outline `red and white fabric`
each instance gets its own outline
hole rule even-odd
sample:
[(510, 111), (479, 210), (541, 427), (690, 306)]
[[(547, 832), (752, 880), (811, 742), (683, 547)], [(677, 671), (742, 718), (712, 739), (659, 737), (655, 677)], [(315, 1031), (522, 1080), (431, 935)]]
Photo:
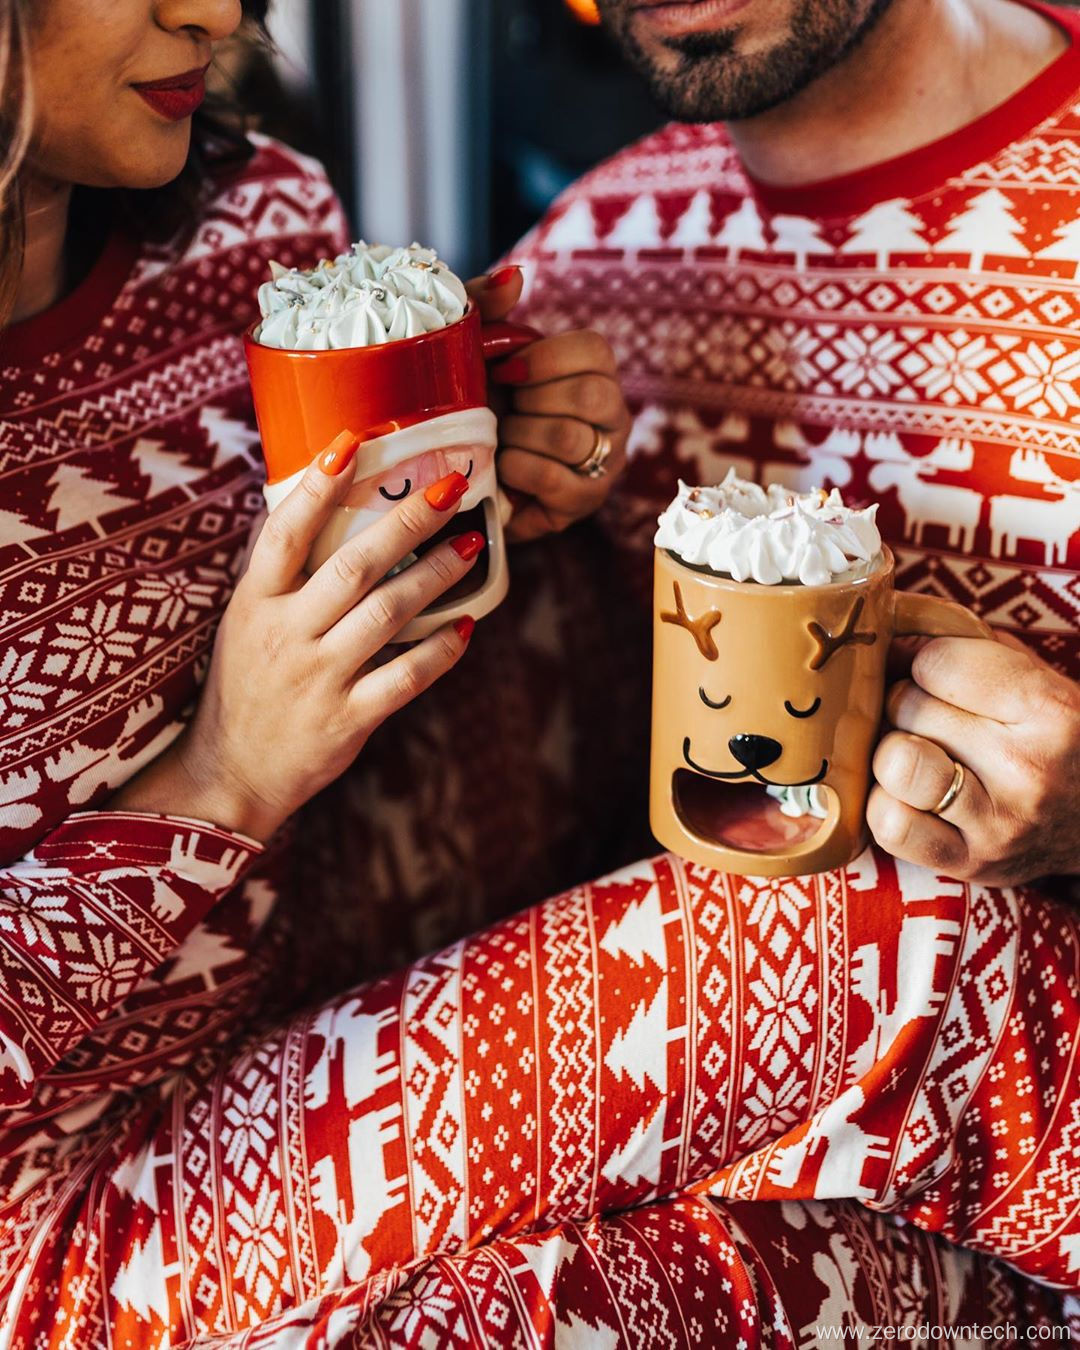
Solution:
[[(967, 133), (880, 170), (781, 201), (744, 177), (720, 128), (673, 128), (617, 157), (577, 187), (526, 244), (530, 318), (554, 329), (588, 322), (613, 338), (640, 411), (629, 475), (606, 518), (609, 551), (586, 529), (513, 557), (514, 593), (446, 685), (387, 727), (339, 788), (320, 799), (268, 850), (203, 823), (109, 812), (107, 794), (175, 736), (192, 701), (259, 502), (257, 457), (238, 339), (268, 257), (304, 263), (341, 243), (340, 210), (315, 167), (267, 143), (209, 204), (197, 233), (180, 248), (137, 251), (117, 240), (74, 297), (0, 339), (0, 625), (0, 962), (0, 1345), (42, 1347), (590, 1345), (814, 1346), (827, 1325), (1074, 1325), (1080, 1272), (1079, 918), (1048, 884), (1010, 892), (947, 881), (869, 851), (844, 873), (777, 883), (728, 878), (664, 858), (644, 861), (465, 939), (461, 933), (631, 838), (613, 788), (643, 742), (648, 630), (620, 583), (647, 576), (652, 516), (676, 480), (741, 469), (877, 497), (907, 585), (956, 596), (1080, 674), (1070, 409), (1077, 406), (1074, 259), (1050, 254), (1080, 188), (1072, 106), (1080, 62), (1075, 46), (1027, 90)], [(973, 249), (963, 217), (992, 209), (1014, 225)], [(1010, 533), (1010, 501), (1035, 504)]]
[(834, 485), (854, 501), (880, 501), (879, 523), (898, 558), (897, 585), (957, 599), (1025, 641), (1063, 671), (1080, 675), (1080, 458), (1075, 427), (1080, 404), (1080, 59), (1076, 13), (1034, 5), (1061, 23), (1073, 45), (1040, 76), (976, 124), (910, 154), (831, 182), (789, 189), (751, 182), (721, 125), (671, 126), (604, 164), (576, 184), (515, 254), (529, 269), (528, 314), (548, 327), (594, 325), (613, 343), (637, 413), (629, 479), (608, 518), (611, 538), (644, 587), (655, 515), (671, 497), (676, 477), (712, 482), (732, 464), (748, 476), (801, 486)]

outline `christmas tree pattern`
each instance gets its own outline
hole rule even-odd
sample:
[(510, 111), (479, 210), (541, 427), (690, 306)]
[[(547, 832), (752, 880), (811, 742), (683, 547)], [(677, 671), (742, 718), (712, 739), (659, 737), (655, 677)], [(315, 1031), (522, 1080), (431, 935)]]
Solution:
[(599, 944), (601, 949), (614, 959), (626, 956), (640, 969), (647, 957), (660, 969), (666, 968), (667, 960), (662, 926), (663, 922), (657, 888), (652, 885), (641, 900), (630, 903), (622, 917), (608, 928)]
[(133, 499), (122, 496), (113, 485), (94, 476), (94, 472), (90, 467), (64, 463), (59, 465), (47, 484), (52, 490), (47, 506), (48, 512), (57, 512), (53, 531), (59, 533), (79, 525), (91, 523), (99, 534), (103, 532), (97, 522), (106, 514), (134, 504)]
[(558, 252), (597, 247), (596, 225), (591, 205), (586, 199), (578, 199), (561, 215), (557, 217), (544, 234), (543, 245), (545, 249)]
[(1066, 271), (1065, 275), (1076, 277), (1080, 269), (1080, 218), (1073, 217), (1054, 230), (1055, 241), (1040, 250), (1036, 256), (1047, 259), (1067, 261), (1072, 264), (1071, 272)]
[(998, 189), (991, 188), (975, 196), (964, 210), (952, 218), (946, 233), (933, 248), (934, 253), (966, 253), (970, 254), (969, 271), (976, 272), (982, 270), (986, 255), (1029, 256), (1029, 251), (1019, 240), (1023, 232), (1023, 224), (1013, 215), (1010, 199)]
[(111, 1287), (110, 1292), (120, 1306), (135, 1313), (141, 1321), (149, 1321), (152, 1312), (167, 1327), (170, 1315), (166, 1276), (178, 1273), (179, 1267), (165, 1268), (160, 1221), (156, 1217), (145, 1242), (135, 1240), (128, 1260), (119, 1269)]
[(794, 254), (797, 271), (805, 270), (807, 257), (810, 253), (832, 253), (831, 245), (822, 236), (820, 227), (816, 221), (804, 216), (780, 214), (772, 218), (772, 225), (775, 235), (775, 248), (778, 252)]
[(685, 211), (680, 218), (668, 241), (673, 246), (688, 248), (698, 247), (709, 242), (712, 232), (712, 205), (709, 193), (703, 188), (694, 195)]
[(855, 219), (852, 225), (853, 233), (839, 248), (842, 254), (871, 254), (875, 256), (879, 270), (886, 270), (890, 254), (905, 253), (924, 253), (928, 244), (921, 230), (922, 223), (906, 200), (897, 198), (880, 203)]
[(736, 261), (743, 250), (764, 251), (768, 246), (764, 232), (763, 221), (752, 198), (746, 196), (737, 209), (727, 216), (717, 236), (717, 244), (728, 249), (731, 261)]
[(635, 200), (629, 209), (617, 222), (605, 241), (606, 245), (630, 250), (657, 247), (662, 243), (660, 218), (655, 199), (648, 193)]
[(662, 984), (648, 1007), (643, 1000), (637, 1006), (628, 1026), (616, 1032), (604, 1061), (608, 1069), (620, 1080), (627, 1074), (639, 1092), (643, 1090), (646, 1078), (650, 1079), (661, 1092), (666, 1091), (667, 1079), (668, 1005), (666, 984)]
[(8, 509), (0, 508), (0, 547), (21, 543), (47, 535), (48, 531), (37, 528), (29, 523), (19, 512)]

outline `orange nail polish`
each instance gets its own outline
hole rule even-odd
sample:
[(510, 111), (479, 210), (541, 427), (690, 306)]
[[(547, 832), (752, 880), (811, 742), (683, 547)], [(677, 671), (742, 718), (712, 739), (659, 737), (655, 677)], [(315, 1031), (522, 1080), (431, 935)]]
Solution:
[(468, 643), (475, 628), (475, 620), (470, 616), (466, 615), (453, 622), (453, 627), (463, 642)]
[(458, 503), (468, 490), (469, 480), (464, 474), (455, 471), (429, 486), (424, 493), (426, 499), (433, 508), (440, 511), (446, 511)]
[(470, 561), (476, 557), (484, 547), (486, 543), (485, 536), (479, 532), (475, 531), (458, 536), (451, 540), (451, 546), (463, 561)]
[(350, 465), (360, 444), (359, 437), (348, 431), (343, 431), (332, 441), (319, 458), (319, 465), (322, 472), (329, 476), (338, 476)]

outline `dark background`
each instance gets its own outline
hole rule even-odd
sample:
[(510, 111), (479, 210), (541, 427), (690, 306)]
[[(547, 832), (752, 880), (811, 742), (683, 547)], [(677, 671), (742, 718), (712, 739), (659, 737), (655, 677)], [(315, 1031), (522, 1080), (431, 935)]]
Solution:
[(602, 30), (577, 22), (563, 0), (498, 0), (492, 38), (492, 235), (493, 253), (498, 255), (531, 226), (558, 192), (581, 174), (620, 147), (659, 126), (662, 120), (640, 80), (624, 67)]
[[(463, 77), (484, 90), (487, 113), (479, 131), (484, 159), (477, 183), (462, 189), (487, 194), (487, 236), (478, 240), (474, 267), (498, 257), (535, 223), (562, 188), (611, 153), (663, 122), (640, 80), (624, 67), (602, 30), (576, 19), (567, 0), (475, 0), (479, 48)], [(240, 103), (254, 114), (260, 129), (322, 160), (346, 205), (357, 202), (351, 87), (358, 75), (349, 62), (350, 0), (309, 0), (310, 70), (306, 72), (308, 89), (283, 82), (270, 48), (245, 49), (234, 76)]]

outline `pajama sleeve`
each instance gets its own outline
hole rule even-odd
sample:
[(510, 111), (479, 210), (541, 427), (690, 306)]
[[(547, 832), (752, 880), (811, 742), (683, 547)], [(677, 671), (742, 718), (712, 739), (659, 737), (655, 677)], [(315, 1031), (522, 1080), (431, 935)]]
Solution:
[(260, 844), (205, 823), (178, 818), (107, 811), (72, 815), (41, 839), (27, 856), (0, 868), (0, 1110), (21, 1107), (31, 1102), (37, 1080), (104, 1019), (172, 953), (215, 904), (235, 886), (262, 852)]

